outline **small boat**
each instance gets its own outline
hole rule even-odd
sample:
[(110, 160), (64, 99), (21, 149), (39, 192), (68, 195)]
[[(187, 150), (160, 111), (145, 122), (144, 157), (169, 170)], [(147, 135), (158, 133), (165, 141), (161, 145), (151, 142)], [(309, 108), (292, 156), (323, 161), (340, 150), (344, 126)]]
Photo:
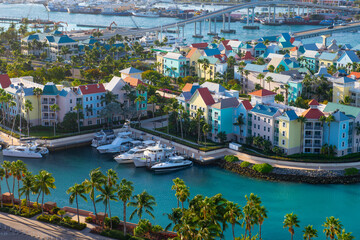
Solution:
[(26, 145), (14, 146), (9, 146), (9, 147), (3, 150), (3, 156), (17, 157), (24, 158), (41, 158), (45, 155), (49, 153), (48, 149), (45, 147), (39, 147), (38, 145), (34, 144), (30, 144)]
[(155, 146), (151, 146), (146, 148), (142, 157), (134, 158), (133, 160), (135, 167), (143, 167), (150, 166), (155, 163), (164, 160), (173, 155), (174, 151), (174, 149), (170, 147), (162, 147), (159, 141)]
[(122, 154), (120, 154), (114, 157), (114, 159), (117, 163), (121, 164), (126, 163), (133, 163), (133, 159), (136, 158), (138, 158), (144, 156), (144, 152), (145, 152), (147, 147), (153, 144), (155, 144), (155, 142), (151, 140), (146, 140), (148, 141), (144, 141), (139, 145)]
[(114, 153), (128, 151), (130, 148), (130, 142), (134, 140), (128, 136), (132, 134), (132, 132), (128, 131), (130, 132), (122, 132), (118, 133), (117, 137), (115, 138), (111, 144), (109, 144), (97, 147), (97, 149), (99, 152), (100, 153)]
[(113, 130), (109, 129), (110, 130), (102, 130), (96, 133), (95, 134), (93, 139), (92, 142), (91, 146), (96, 148), (103, 145), (110, 144), (116, 137)]
[(139, 17), (143, 17), (152, 18), (156, 18), (160, 17), (160, 15), (156, 13), (152, 12), (148, 12), (150, 11), (146, 12), (135, 12), (131, 13), (134, 15), (132, 16)]
[(173, 157), (169, 157), (168, 161), (158, 163), (152, 166), (151, 169), (152, 170), (156, 172), (164, 172), (175, 171), (190, 167), (193, 165), (193, 162), (189, 160), (184, 160), (186, 159), (182, 156), (171, 156)]

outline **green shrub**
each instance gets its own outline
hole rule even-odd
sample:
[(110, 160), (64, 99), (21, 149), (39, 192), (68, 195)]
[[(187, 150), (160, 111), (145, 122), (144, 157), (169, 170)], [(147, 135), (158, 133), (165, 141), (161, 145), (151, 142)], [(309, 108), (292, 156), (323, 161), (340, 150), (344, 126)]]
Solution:
[[(118, 227), (120, 223), (120, 219), (116, 216), (115, 216), (111, 218), (112, 220), (112, 226), (113, 228), (117, 228)], [(105, 218), (105, 226), (110, 227), (110, 218), (106, 217), (108, 218)]]
[(111, 238), (123, 240), (127, 240), (128, 238), (125, 236), (124, 235), (122, 231), (111, 229), (113, 230), (107, 229), (103, 231), (100, 234), (100, 235), (105, 236)]
[(348, 176), (357, 175), (359, 172), (360, 171), (356, 168), (346, 168), (345, 171), (345, 175)]
[(82, 230), (87, 227), (85, 223), (80, 223), (80, 225), (77, 221), (69, 219), (71, 217), (65, 216), (67, 217), (64, 217), (64, 221), (61, 221), (61, 219), (59, 216), (55, 215), (41, 215), (37, 217), (37, 220), (40, 221), (54, 224), (78, 230)]
[(37, 217), (37, 219), (38, 221), (50, 223), (50, 215), (41, 215)]
[(60, 217), (56, 215), (52, 215), (49, 220), (50, 220), (51, 223), (57, 223), (61, 221), (61, 218)]
[(54, 207), (52, 210), (53, 215), (54, 214), (58, 214), (58, 211), (61, 210), (59, 207)]
[(245, 161), (243, 161), (240, 165), (240, 167), (245, 168), (246, 168), (251, 164), (249, 162)]
[(273, 169), (273, 168), (270, 164), (266, 163), (262, 163), (264, 164), (257, 164), (253, 165), (252, 169), (260, 173), (270, 173)]
[(233, 155), (228, 155), (224, 157), (224, 159), (225, 161), (230, 163), (239, 161), (238, 157), (237, 157)]
[(92, 223), (93, 222), (93, 218), (89, 216), (85, 218), (85, 222), (88, 223)]

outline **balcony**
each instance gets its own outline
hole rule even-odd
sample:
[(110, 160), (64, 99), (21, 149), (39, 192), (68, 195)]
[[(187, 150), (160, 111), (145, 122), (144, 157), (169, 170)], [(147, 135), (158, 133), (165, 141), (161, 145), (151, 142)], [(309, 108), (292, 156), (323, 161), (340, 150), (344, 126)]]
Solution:
[(315, 133), (314, 138), (321, 139), (321, 135), (316, 135)]
[(321, 126), (315, 126), (314, 129), (317, 130), (321, 130), (322, 129)]
[(308, 130), (312, 130), (313, 128), (313, 126), (305, 126), (305, 129)]
[(312, 144), (310, 143), (305, 143), (305, 147), (312, 147)]
[(312, 138), (312, 134), (307, 134), (306, 133), (305, 138)]
[(50, 102), (47, 100), (43, 100), (42, 99), (41, 104), (48, 104)]

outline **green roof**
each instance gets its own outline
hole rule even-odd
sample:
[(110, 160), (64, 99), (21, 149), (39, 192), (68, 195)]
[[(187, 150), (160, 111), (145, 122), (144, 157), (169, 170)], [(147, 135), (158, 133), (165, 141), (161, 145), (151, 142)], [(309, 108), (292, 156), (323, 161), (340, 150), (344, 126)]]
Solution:
[(360, 108), (346, 105), (335, 103), (329, 102), (324, 109), (323, 113), (324, 112), (334, 112), (332, 111), (338, 110), (345, 113), (347, 115), (356, 118), (360, 113)]
[(43, 91), (43, 95), (58, 95), (59, 91), (54, 84), (46, 84), (44, 87)]

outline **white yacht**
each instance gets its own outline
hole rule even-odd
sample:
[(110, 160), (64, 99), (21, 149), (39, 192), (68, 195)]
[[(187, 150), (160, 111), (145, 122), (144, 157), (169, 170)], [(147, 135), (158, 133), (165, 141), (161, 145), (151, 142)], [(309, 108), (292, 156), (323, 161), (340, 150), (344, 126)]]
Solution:
[(171, 156), (173, 157), (169, 157), (168, 161), (158, 163), (152, 166), (151, 169), (152, 170), (156, 172), (164, 172), (175, 171), (190, 167), (193, 165), (193, 162), (189, 160), (184, 160), (186, 159), (182, 156)]
[(110, 144), (116, 137), (113, 130), (109, 129), (110, 130), (102, 130), (99, 132), (95, 133), (94, 138), (93, 138), (91, 146), (96, 148), (103, 145)]
[(134, 15), (132, 16), (139, 17), (155, 18), (161, 17), (160, 16), (160, 15), (154, 12), (148, 11), (146, 12), (135, 12), (131, 13)]
[(120, 132), (111, 144), (109, 144), (97, 147), (97, 149), (99, 152), (100, 153), (115, 153), (119, 152), (128, 151), (130, 148), (130, 144), (133, 139), (129, 137), (129, 136), (133, 133), (129, 131), (127, 132)]
[(3, 156), (17, 157), (24, 158), (41, 158), (45, 155), (49, 153), (48, 149), (45, 147), (39, 147), (38, 145), (34, 144), (30, 144), (26, 145), (14, 146), (9, 146), (9, 147), (3, 150)]
[(173, 155), (174, 151), (174, 149), (170, 147), (165, 147), (161, 146), (160, 142), (156, 142), (158, 143), (154, 146), (147, 147), (142, 157), (135, 158), (133, 159), (135, 167), (141, 167), (150, 166), (155, 163), (166, 159), (172, 155)]
[(144, 153), (147, 147), (151, 145), (155, 144), (155, 142), (151, 140), (147, 140), (140, 143), (142, 144), (131, 149), (127, 152), (126, 153), (120, 154), (114, 157), (114, 159), (117, 163), (121, 164), (126, 163), (133, 163), (133, 159), (135, 158), (139, 158), (144, 156)]
[(154, 42), (159, 39), (154, 35), (145, 35), (147, 36), (143, 36), (142, 39), (141, 37), (139, 41), (142, 46), (149, 46), (154, 45)]

